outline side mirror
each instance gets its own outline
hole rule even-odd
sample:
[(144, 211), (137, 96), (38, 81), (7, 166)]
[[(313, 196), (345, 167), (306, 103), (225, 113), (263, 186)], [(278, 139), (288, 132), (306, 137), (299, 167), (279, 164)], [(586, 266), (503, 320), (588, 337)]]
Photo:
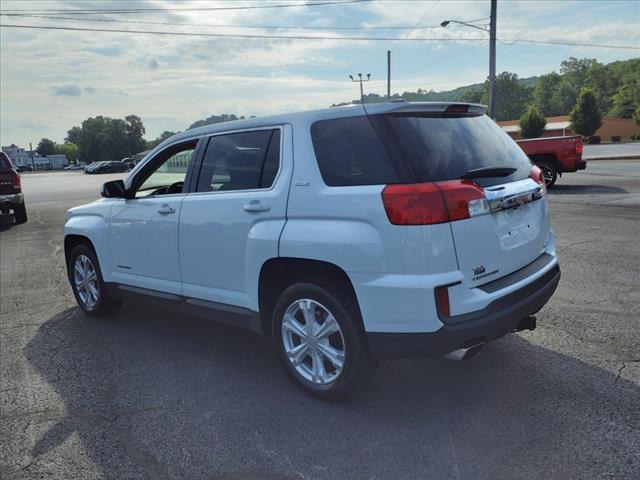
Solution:
[(126, 198), (126, 191), (125, 186), (123, 180), (115, 180), (104, 183), (101, 190), (101, 196), (107, 198)]

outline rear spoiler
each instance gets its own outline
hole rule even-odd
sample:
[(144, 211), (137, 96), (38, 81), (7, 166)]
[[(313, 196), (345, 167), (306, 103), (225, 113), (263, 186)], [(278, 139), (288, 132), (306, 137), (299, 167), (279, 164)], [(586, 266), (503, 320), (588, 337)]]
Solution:
[(460, 102), (416, 102), (393, 101), (386, 103), (378, 112), (376, 106), (381, 104), (364, 104), (369, 113), (430, 113), (435, 114), (458, 113), (466, 113), (480, 115), (485, 114), (487, 110), (486, 106), (479, 104)]

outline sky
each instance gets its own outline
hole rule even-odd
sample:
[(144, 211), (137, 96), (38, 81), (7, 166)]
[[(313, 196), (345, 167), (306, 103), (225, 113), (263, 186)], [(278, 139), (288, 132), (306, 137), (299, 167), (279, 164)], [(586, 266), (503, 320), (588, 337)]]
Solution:
[[(366, 93), (386, 93), (386, 50), (392, 51), (392, 92), (422, 89), (444, 90), (484, 81), (488, 73), (488, 35), (480, 30), (454, 24), (441, 28), (442, 20), (478, 21), (477, 26), (488, 23), (490, 0), (461, 1), (443, 0), (376, 0), (339, 4), (309, 5), (323, 0), (240, 0), (166, 1), (162, 0), (102, 1), (57, 1), (1, 0), (1, 24), (128, 30), (124, 33), (11, 28), (0, 27), (0, 145), (37, 143), (43, 136), (62, 143), (67, 131), (87, 118), (99, 115), (122, 118), (132, 113), (143, 118), (149, 140), (166, 130), (181, 131), (197, 120), (219, 113), (260, 116), (325, 107), (359, 97), (359, 85), (349, 80), (349, 74), (371, 73), (371, 81), (364, 85)], [(555, 41), (640, 47), (640, 1), (499, 0), (497, 10), (497, 72), (508, 70), (524, 78), (559, 70), (561, 61), (572, 56), (594, 58), (603, 63), (640, 57), (640, 50), (524, 43), (520, 40)], [(274, 39), (140, 34), (130, 30), (235, 35), (325, 36), (333, 39)], [(113, 10), (148, 9), (143, 12), (72, 14), (71, 10)], [(17, 10), (65, 18), (9, 16)], [(388, 40), (353, 40), (348, 37), (383, 37)], [(263, 8), (284, 3), (297, 6), (282, 8)], [(281, 29), (246, 28), (276, 26)], [(232, 10), (212, 10), (225, 7), (236, 7)], [(404, 29), (377, 29), (390, 26)]]

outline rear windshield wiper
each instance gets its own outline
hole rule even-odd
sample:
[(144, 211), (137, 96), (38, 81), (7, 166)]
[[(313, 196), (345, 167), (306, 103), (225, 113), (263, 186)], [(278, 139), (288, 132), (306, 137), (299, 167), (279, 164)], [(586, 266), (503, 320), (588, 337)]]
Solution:
[(461, 178), (466, 179), (478, 178), (485, 177), (504, 177), (512, 174), (517, 171), (517, 168), (509, 167), (496, 167), (491, 166), (468, 170)]

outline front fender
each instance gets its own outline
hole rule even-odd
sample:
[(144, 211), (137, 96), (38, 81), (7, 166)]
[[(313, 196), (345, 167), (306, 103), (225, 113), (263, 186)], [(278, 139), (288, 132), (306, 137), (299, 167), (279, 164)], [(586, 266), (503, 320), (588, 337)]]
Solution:
[(70, 235), (75, 235), (87, 238), (92, 244), (96, 253), (102, 274), (105, 282), (111, 281), (112, 269), (111, 249), (109, 245), (108, 224), (104, 214), (97, 212), (89, 212), (75, 213), (72, 208), (67, 214), (68, 219), (64, 227), (64, 235), (65, 239)]

